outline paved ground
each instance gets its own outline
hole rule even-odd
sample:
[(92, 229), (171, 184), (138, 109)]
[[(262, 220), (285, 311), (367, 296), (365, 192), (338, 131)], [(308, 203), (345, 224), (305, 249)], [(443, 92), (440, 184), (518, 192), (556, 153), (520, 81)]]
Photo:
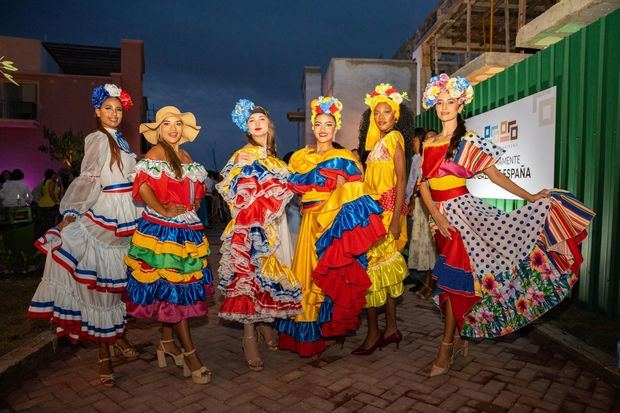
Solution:
[[(349, 354), (361, 341), (365, 331), (361, 329), (357, 337), (348, 338), (342, 350), (339, 346), (330, 347), (320, 360), (301, 359), (291, 353), (262, 351), (266, 367), (263, 372), (251, 372), (245, 367), (240, 344), (241, 330), (235, 324), (221, 323), (217, 317), (217, 305), (215, 301), (208, 319), (193, 324), (193, 335), (203, 361), (214, 373), (213, 381), (207, 386), (195, 385), (182, 377), (182, 371), (170, 363), (166, 369), (158, 369), (154, 349), (159, 333), (157, 323), (139, 321), (131, 325), (128, 336), (141, 352), (140, 358), (130, 362), (116, 358), (117, 387), (109, 390), (99, 385), (96, 367), (97, 352), (94, 346), (88, 349), (64, 347), (56, 359), (41, 367), (0, 405), (0, 413), (17, 411), (42, 412), (212, 412), (306, 411), (369, 412), (445, 412), (597, 412), (620, 411), (620, 392), (550, 349), (539, 346), (526, 337), (517, 336), (496, 341), (486, 340), (472, 344), (469, 357), (458, 359), (449, 374), (429, 379), (428, 374), (440, 338), (441, 322), (439, 312), (431, 302), (418, 299), (407, 292), (398, 310), (399, 324), (405, 338), (397, 352), (393, 346), (367, 357), (354, 357)], [(217, 250), (216, 238), (211, 237), (213, 250)]]

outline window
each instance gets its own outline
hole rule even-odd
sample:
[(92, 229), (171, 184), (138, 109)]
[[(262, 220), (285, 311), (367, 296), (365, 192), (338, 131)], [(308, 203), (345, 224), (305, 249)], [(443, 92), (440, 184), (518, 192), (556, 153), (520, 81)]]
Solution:
[(37, 120), (37, 84), (31, 83), (23, 83), (19, 86), (6, 82), (0, 83), (0, 118), (7, 119), (16, 119)]

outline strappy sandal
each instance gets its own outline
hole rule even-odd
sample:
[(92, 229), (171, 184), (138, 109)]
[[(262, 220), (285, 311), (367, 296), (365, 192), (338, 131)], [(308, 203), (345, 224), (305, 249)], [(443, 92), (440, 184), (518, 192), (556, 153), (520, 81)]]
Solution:
[(191, 371), (185, 359), (185, 357), (189, 356), (195, 353), (196, 349), (194, 349), (188, 352), (182, 352), (183, 360), (183, 374), (185, 378), (191, 377), (192, 381), (196, 384), (208, 384), (211, 380), (212, 376), (212, 372), (204, 366), (202, 366), (195, 370)]
[(266, 324), (256, 325), (256, 329), (260, 337), (270, 351), (278, 351), (278, 343), (277, 336), (273, 328), (269, 325)]
[(129, 346), (125, 348), (121, 347), (118, 343), (115, 342), (108, 345), (110, 354), (112, 358), (113, 357), (116, 356), (116, 350), (118, 350), (122, 356), (126, 359), (131, 360), (136, 358), (140, 355), (138, 353), (133, 347)]
[(166, 351), (164, 344), (166, 343), (170, 343), (174, 342), (174, 339), (170, 339), (168, 340), (160, 340), (159, 344), (156, 350), (156, 353), (159, 367), (162, 368), (168, 367), (167, 366), (166, 354), (172, 357), (176, 366), (181, 367), (184, 365), (183, 358), (183, 353), (176, 354)]
[[(110, 388), (115, 386), (116, 382), (114, 373), (109, 373), (105, 374), (100, 372), (99, 376), (101, 384), (106, 387)], [(99, 359), (98, 362), (99, 366), (100, 365), (105, 362), (110, 361), (111, 363), (111, 358), (107, 357), (109, 358)]]
[(464, 358), (468, 356), (469, 345), (468, 341), (463, 339), (459, 337), (460, 338), (455, 339), (455, 345), (451, 359), (451, 363), (454, 363), (455, 358), (460, 354), (462, 354)]
[(255, 352), (258, 353), (258, 348), (255, 336), (243, 337), (242, 342), (242, 348), (244, 352), (245, 359), (248, 366), (252, 371), (261, 371), (265, 368), (262, 359), (258, 355), (254, 359), (252, 354), (247, 354), (253, 350), (251, 348), (248, 352), (248, 348), (245, 343), (248, 342), (253, 344), (255, 348)]
[[(453, 353), (447, 366), (443, 367), (439, 366), (434, 363), (433, 364), (431, 368), (430, 375), (428, 376), (433, 377), (446, 374), (447, 374), (450, 368), (454, 354), (455, 353)], [(441, 345), (448, 346), (453, 346), (454, 342), (449, 343), (443, 342), (442, 341)]]

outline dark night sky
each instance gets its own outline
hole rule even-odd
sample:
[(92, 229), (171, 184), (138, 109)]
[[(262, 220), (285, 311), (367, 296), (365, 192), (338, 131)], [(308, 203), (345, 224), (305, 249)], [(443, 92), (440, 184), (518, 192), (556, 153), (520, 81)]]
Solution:
[(72, 1), (23, 1), (6, 3), (2, 6), (0, 34), (60, 42), (118, 47), (122, 38), (142, 39), (145, 43), (145, 65), (144, 92), (155, 109), (171, 104), (195, 113), (203, 129), (195, 142), (187, 146), (194, 159), (214, 169), (211, 148), (215, 147), (216, 167), (221, 168), (231, 152), (244, 143), (243, 136), (230, 120), (230, 113), (236, 100), (242, 96), (270, 108), (275, 121), (280, 155), (296, 148), (296, 125), (288, 122), (285, 116), (287, 111), (295, 111), (301, 104), (301, 78), (304, 66), (320, 66), (325, 70), (332, 57), (390, 58), (406, 38), (413, 34), (418, 26), (437, 4), (437, 0), (329, 1), (323, 2), (274, 0), (252, 1), (100, 1), (96, 2)]

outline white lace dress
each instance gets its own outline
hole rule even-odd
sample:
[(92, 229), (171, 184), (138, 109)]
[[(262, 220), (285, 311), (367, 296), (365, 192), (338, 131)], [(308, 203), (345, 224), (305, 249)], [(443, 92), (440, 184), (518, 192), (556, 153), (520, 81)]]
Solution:
[[(107, 136), (99, 130), (85, 137), (85, 153), (82, 163), (80, 176), (72, 182), (60, 204), (60, 211), (65, 216), (72, 214), (78, 218), (60, 231), (56, 228), (49, 229), (34, 245), (47, 255), (43, 277), (33, 297), (28, 313), (32, 317), (49, 319), (57, 328), (57, 335), (69, 337), (74, 342), (79, 340), (98, 341), (112, 341), (123, 334), (126, 320), (125, 304), (120, 300), (127, 281), (126, 268), (124, 260), (141, 211), (132, 200), (132, 185), (128, 178), (135, 168), (135, 154), (121, 149), (122, 169), (115, 164), (110, 168), (111, 152)], [(116, 131), (108, 129), (114, 137)], [(121, 144), (120, 149), (128, 148)]]

